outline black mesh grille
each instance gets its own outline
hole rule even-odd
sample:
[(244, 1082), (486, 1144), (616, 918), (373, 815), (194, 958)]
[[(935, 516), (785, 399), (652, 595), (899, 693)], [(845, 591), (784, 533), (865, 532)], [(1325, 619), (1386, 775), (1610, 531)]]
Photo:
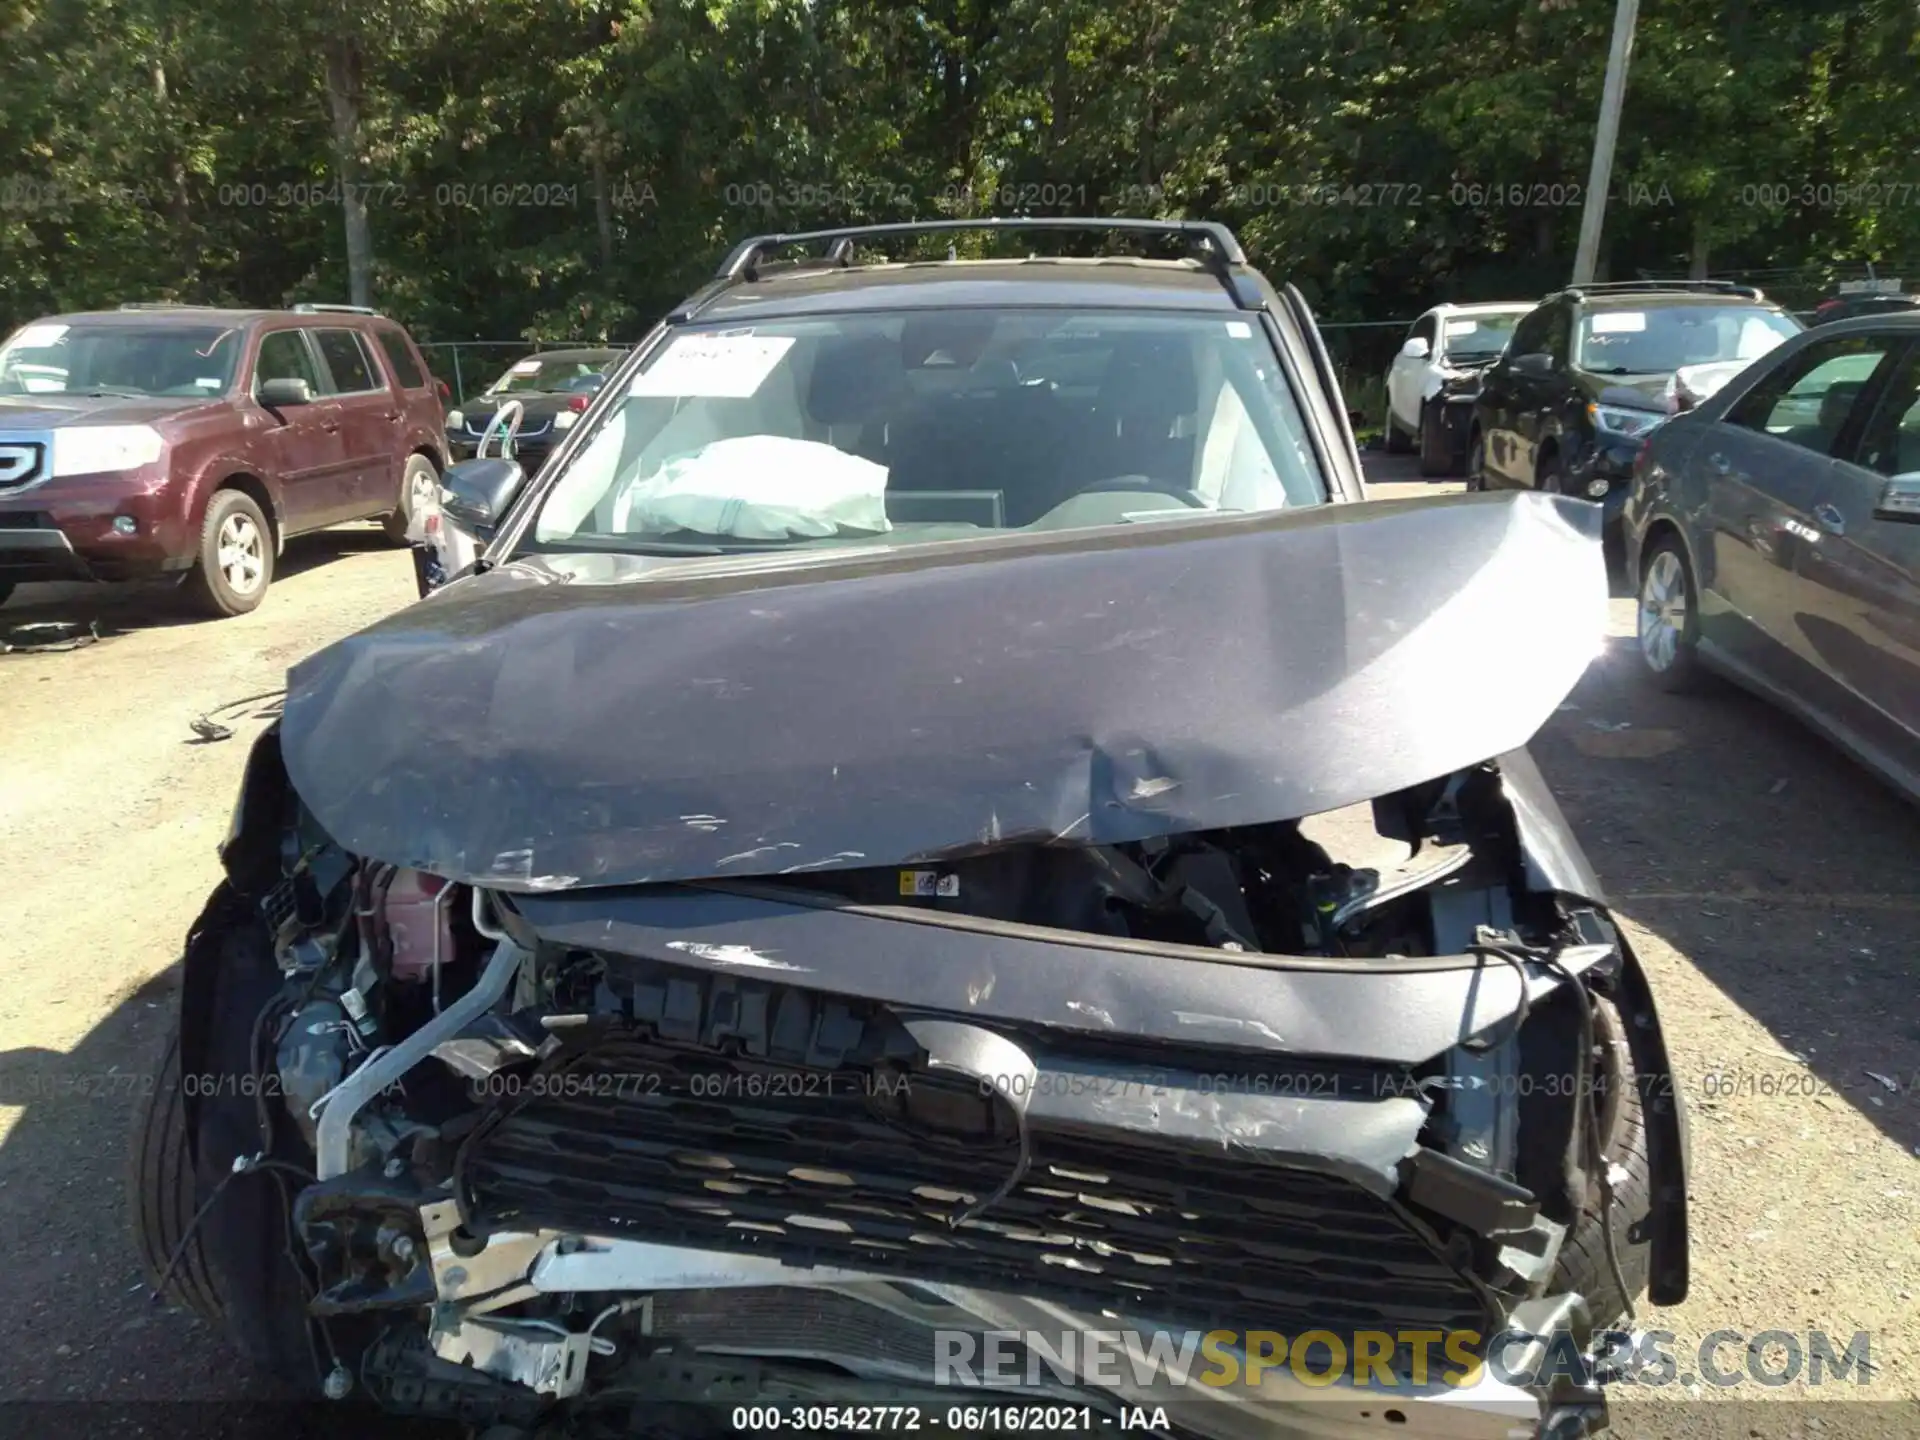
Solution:
[(595, 1044), (564, 1070), (532, 1078), (472, 1143), (463, 1174), (475, 1212), (488, 1223), (634, 1233), (646, 1239), (1057, 1298), (1192, 1325), (1271, 1329), (1486, 1328), (1489, 1318), (1477, 1292), (1393, 1206), (1337, 1176), (1274, 1165), (1253, 1151), (1183, 1149), (1125, 1129), (1085, 1134), (1037, 1130), (1025, 1181), (978, 1218), (952, 1229), (949, 1220), (1005, 1181), (1019, 1152), (1010, 1109), (963, 1084), (914, 1075), (909, 1096), (855, 1067), (783, 1068), (626, 1033)]

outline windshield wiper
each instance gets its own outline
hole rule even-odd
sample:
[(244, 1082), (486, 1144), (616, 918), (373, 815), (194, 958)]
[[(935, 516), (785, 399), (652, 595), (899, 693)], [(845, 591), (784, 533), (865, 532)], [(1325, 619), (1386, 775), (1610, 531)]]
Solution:
[(95, 385), (81, 392), (66, 392), (70, 394), (78, 393), (86, 398), (148, 398), (147, 392), (129, 387)]

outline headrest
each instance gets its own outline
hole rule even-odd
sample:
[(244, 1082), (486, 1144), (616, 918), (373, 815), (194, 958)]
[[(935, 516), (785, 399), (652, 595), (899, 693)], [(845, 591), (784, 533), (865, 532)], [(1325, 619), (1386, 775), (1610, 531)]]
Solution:
[(885, 336), (867, 337), (840, 337), (824, 341), (815, 357), (808, 383), (806, 406), (810, 417), (819, 423), (829, 425), (865, 422), (893, 403), (903, 385), (899, 347)]
[(1837, 431), (1844, 422), (1860, 392), (1865, 388), (1865, 381), (1837, 382), (1829, 387), (1821, 401), (1818, 422), (1821, 429), (1830, 432)]
[[(1193, 412), (1198, 406), (1198, 390), (1191, 350), (1185, 342), (1159, 342), (1129, 345), (1114, 352), (1101, 387), (1101, 406), (1140, 414), (1154, 422)], [(1124, 425), (1127, 414), (1120, 416)]]

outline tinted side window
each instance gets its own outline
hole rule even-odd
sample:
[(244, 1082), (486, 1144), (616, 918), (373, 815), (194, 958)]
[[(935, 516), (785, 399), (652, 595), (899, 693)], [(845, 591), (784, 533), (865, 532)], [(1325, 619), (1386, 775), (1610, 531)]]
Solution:
[(311, 352), (299, 330), (280, 330), (267, 333), (262, 338), (256, 363), (253, 389), (256, 394), (262, 382), (274, 379), (297, 379), (306, 381), (317, 394), (326, 390)]
[(375, 332), (389, 363), (390, 370), (403, 389), (418, 389), (426, 383), (425, 378), (416, 364), (406, 339), (399, 331), (383, 328)]
[(1414, 327), (1410, 338), (1418, 338), (1426, 340), (1430, 348), (1434, 345), (1438, 333), (1437, 318), (1433, 316), (1426, 316), (1419, 320)]
[(364, 351), (360, 337), (352, 330), (321, 329), (312, 332), (322, 356), (332, 377), (334, 392), (344, 394), (369, 391), (383, 388), (370, 357)]
[(1554, 312), (1550, 307), (1544, 307), (1528, 314), (1516, 328), (1509, 349), (1509, 355), (1516, 358), (1525, 355), (1547, 352)]
[(1571, 315), (1566, 305), (1555, 305), (1549, 310), (1545, 349), (1558, 364), (1566, 364), (1570, 353)]
[(1910, 347), (1903, 362), (1891, 376), (1875, 414), (1866, 429), (1857, 457), (1859, 464), (1889, 477), (1920, 472), (1920, 346)]
[(1727, 413), (1728, 424), (1759, 431), (1823, 455), (1833, 455), (1849, 419), (1891, 345), (1882, 337), (1862, 336), (1833, 340), (1811, 345), (1754, 387)]

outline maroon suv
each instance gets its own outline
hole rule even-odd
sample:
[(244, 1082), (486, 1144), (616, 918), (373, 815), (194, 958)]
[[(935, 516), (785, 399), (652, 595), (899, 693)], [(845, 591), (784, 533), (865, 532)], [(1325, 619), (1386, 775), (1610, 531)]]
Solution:
[(442, 395), (406, 330), (369, 310), (317, 305), (286, 311), (234, 310), (166, 305), (51, 317), (20, 328), (0, 350), (0, 603), (21, 582), (64, 579), (127, 580), (183, 572), (199, 605), (218, 616), (245, 613), (261, 603), (287, 537), (347, 521), (376, 518), (400, 541), (412, 509), (431, 496), (446, 462)]

